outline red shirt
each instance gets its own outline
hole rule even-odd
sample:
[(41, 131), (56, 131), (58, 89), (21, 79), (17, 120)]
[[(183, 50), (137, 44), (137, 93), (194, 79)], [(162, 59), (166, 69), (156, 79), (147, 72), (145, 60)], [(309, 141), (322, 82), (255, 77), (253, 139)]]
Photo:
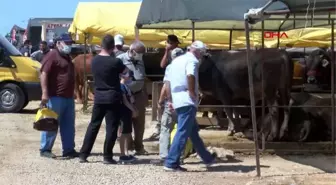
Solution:
[(48, 96), (50, 97), (57, 96), (67, 98), (73, 98), (74, 96), (75, 75), (73, 74), (75, 73), (74, 66), (71, 59), (69, 55), (63, 55), (57, 50), (59, 49), (53, 49), (52, 51), (48, 52), (48, 54), (44, 56), (42, 62), (41, 73), (42, 71), (46, 73), (47, 73), (47, 79)]

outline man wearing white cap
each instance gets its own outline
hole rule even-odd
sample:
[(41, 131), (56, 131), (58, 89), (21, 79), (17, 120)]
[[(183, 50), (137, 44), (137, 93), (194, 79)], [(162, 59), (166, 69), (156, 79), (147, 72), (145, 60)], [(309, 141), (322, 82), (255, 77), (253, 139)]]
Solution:
[(122, 35), (118, 34), (114, 36), (115, 45), (115, 49), (114, 50), (115, 56), (117, 56), (126, 52), (123, 51), (124, 39), (124, 37)]
[(206, 165), (209, 166), (215, 161), (216, 153), (211, 154), (205, 147), (203, 142), (198, 133), (198, 125), (196, 119), (196, 115), (198, 103), (198, 67), (199, 59), (201, 59), (206, 52), (206, 47), (204, 43), (200, 41), (196, 41), (191, 44), (189, 52), (174, 59), (169, 67), (168, 76), (168, 94), (171, 94), (173, 106), (178, 118), (177, 131), (165, 162), (165, 167), (163, 168), (167, 171), (187, 171), (180, 166), (180, 160), (181, 154), (185, 147), (188, 138), (190, 138), (193, 144), (193, 146)]

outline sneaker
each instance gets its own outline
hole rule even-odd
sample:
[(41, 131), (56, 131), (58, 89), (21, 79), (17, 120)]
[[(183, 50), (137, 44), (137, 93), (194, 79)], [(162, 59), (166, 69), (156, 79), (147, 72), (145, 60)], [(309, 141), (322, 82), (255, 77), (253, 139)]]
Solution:
[(141, 149), (143, 150), (137, 151), (136, 150), (135, 155), (148, 155), (149, 154), (145, 149)]
[(187, 170), (187, 169), (180, 166), (176, 167), (177, 168), (173, 168), (167, 167), (165, 165), (164, 170), (167, 172), (186, 172)]
[(79, 162), (82, 163), (88, 163), (88, 161), (86, 157), (79, 157)]
[(49, 158), (54, 158), (52, 159), (56, 158), (56, 155), (49, 151), (43, 151), (45, 152), (40, 152), (40, 156), (42, 157)]
[(211, 167), (215, 162), (217, 157), (217, 153), (215, 152), (210, 155), (213, 157), (213, 158), (211, 162), (205, 164), (207, 168), (208, 167)]
[(117, 164), (117, 162), (115, 160), (111, 159), (104, 159), (103, 164)]
[(121, 156), (120, 155), (119, 160), (122, 164), (126, 163), (130, 163), (134, 161), (136, 159), (129, 156)]
[(79, 153), (74, 150), (71, 152), (69, 152), (62, 155), (62, 157), (72, 159), (70, 158), (75, 158), (79, 157)]
[(132, 155), (128, 155), (128, 157), (132, 160), (136, 160), (137, 158)]

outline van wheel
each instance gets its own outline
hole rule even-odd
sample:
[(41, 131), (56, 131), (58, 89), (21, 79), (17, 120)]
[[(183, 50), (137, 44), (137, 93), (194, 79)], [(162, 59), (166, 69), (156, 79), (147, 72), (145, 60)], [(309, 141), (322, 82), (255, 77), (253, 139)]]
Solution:
[(0, 86), (0, 112), (4, 112), (11, 113), (19, 112), (23, 107), (26, 99), (24, 94), (22, 90), (18, 85), (12, 83), (8, 83)]
[(29, 101), (26, 99), (24, 104), (23, 105), (23, 106), (20, 111), (22, 110), (28, 105)]

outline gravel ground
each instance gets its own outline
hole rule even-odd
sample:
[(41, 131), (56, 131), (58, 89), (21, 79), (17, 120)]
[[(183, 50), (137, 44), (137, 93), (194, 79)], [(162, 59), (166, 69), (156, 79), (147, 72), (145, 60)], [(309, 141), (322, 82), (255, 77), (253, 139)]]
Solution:
[[(29, 110), (37, 107), (39, 102), (31, 102), (24, 113), (16, 114), (1, 114), (0, 119), (0, 185), (7, 185), (17, 184), (29, 185), (33, 184), (48, 185), (56, 184), (61, 185), (70, 185), (114, 184), (159, 185), (184, 184), (189, 185), (196, 184), (203, 185), (207, 184), (216, 185), (304, 185), (335, 185), (336, 180), (335, 169), (335, 157), (329, 156), (262, 156), (261, 161), (261, 166), (262, 178), (256, 178), (255, 164), (255, 160), (254, 156), (235, 156), (235, 159), (228, 160), (224, 158), (210, 169), (206, 170), (198, 158), (191, 158), (186, 161), (187, 163), (184, 167), (188, 168), (192, 172), (180, 173), (172, 173), (164, 172), (162, 167), (150, 165), (148, 160), (157, 158), (156, 154), (145, 156), (139, 156), (137, 164), (129, 165), (104, 165), (101, 163), (102, 157), (101, 153), (104, 137), (104, 125), (102, 128), (93, 149), (93, 156), (89, 158), (90, 163), (84, 164), (79, 164), (78, 159), (66, 160), (52, 160), (39, 157), (39, 133), (32, 128), (32, 123), (35, 115), (34, 112)], [(77, 130), (76, 137), (77, 150), (79, 150), (90, 116), (77, 112), (76, 119)], [(60, 154), (60, 140), (58, 136), (54, 149), (55, 154)], [(114, 150), (117, 156), (119, 151), (119, 147), (117, 144)], [(77, 105), (78, 110), (82, 105)], [(145, 134), (150, 135), (149, 130)]]

